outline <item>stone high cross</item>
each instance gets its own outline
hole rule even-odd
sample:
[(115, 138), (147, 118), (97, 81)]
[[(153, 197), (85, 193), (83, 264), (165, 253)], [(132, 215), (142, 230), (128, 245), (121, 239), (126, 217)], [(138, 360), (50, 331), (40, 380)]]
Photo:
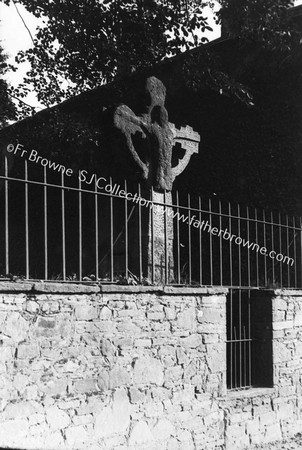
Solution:
[[(149, 77), (146, 82), (146, 91), (150, 98), (150, 103), (146, 106), (147, 112), (138, 116), (126, 105), (121, 105), (115, 109), (113, 120), (114, 125), (125, 137), (127, 146), (133, 159), (141, 171), (142, 177), (149, 187), (153, 186), (155, 190), (159, 192), (165, 191), (171, 191), (174, 179), (181, 174), (188, 164), (193, 153), (198, 153), (198, 148), (200, 140), (200, 135), (189, 126), (178, 129), (173, 124), (168, 121), (168, 113), (164, 105), (166, 95), (166, 91), (165, 87), (161, 81), (154, 77)], [(145, 153), (143, 162), (136, 150), (133, 141), (133, 136), (137, 133), (141, 134), (143, 138), (147, 141), (144, 147)], [(176, 167), (172, 167), (172, 153), (174, 144), (178, 142), (185, 151), (184, 157), (180, 159)]]

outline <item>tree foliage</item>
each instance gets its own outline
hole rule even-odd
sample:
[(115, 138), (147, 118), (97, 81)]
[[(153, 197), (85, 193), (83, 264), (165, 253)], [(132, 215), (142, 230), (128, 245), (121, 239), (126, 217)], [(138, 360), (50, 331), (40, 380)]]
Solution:
[(289, 8), (294, 6), (294, 0), (221, 0), (220, 1), (222, 7), (219, 13), (220, 21), (225, 24), (226, 31), (232, 35), (240, 38), (245, 41), (261, 43), (266, 48), (284, 51), (289, 50), (300, 43), (301, 33), (289, 19)]
[(167, 55), (176, 55), (182, 48), (189, 48), (206, 39), (201, 34), (211, 29), (202, 13), (203, 7), (209, 2), (178, 0), (63, 0), (45, 2), (41, 0), (19, 0), (27, 9), (37, 17), (45, 17), (45, 25), (38, 29), (34, 47), (25, 52), (19, 52), (17, 62), (28, 60), (32, 64), (24, 84), (32, 83), (41, 102), (47, 105), (58, 102), (63, 98), (112, 80), (115, 76), (122, 76), (135, 70), (155, 64)]
[[(151, 66), (167, 57), (206, 42), (205, 32), (211, 31), (205, 7), (209, 6), (214, 8), (214, 2), (199, 0), (48, 0), (18, 0), (29, 12), (44, 20), (44, 25), (39, 27), (34, 42), (33, 48), (18, 53), (17, 62), (30, 61), (31, 68), (17, 93), (24, 96), (29, 86), (36, 91), (38, 99), (42, 104), (49, 106), (81, 92), (131, 73), (131, 72)], [(291, 32), (289, 23), (285, 18), (287, 9), (291, 0), (220, 0), (222, 8), (217, 17), (217, 21), (226, 21), (232, 33), (248, 40), (254, 40), (268, 46), (287, 49), (297, 41), (297, 33)], [(215, 79), (228, 83), (228, 76), (211, 69), (216, 74)], [(8, 5), (11, 0), (1, 0)], [(204, 73), (209, 73), (205, 67)]]
[[(16, 116), (16, 110), (14, 106), (9, 95), (9, 87), (7, 83), (4, 79), (0, 79), (0, 128), (4, 127), (8, 122), (8, 120), (13, 120)], [(7, 69), (6, 57), (3, 51), (2, 47), (0, 47), (0, 76), (2, 76), (6, 73)]]

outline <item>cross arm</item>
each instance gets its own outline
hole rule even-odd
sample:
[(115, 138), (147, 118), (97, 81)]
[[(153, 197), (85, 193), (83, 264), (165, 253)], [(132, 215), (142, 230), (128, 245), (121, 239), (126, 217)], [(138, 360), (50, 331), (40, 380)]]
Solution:
[(192, 128), (188, 126), (186, 127), (182, 127), (179, 129), (176, 128), (175, 125), (170, 123), (170, 126), (173, 132), (174, 136), (174, 143), (180, 143), (182, 148), (185, 150), (185, 155), (172, 170), (172, 174), (173, 180), (184, 171), (188, 164), (190, 160), (193, 153), (198, 153), (199, 147), (200, 137), (199, 133), (195, 132)]

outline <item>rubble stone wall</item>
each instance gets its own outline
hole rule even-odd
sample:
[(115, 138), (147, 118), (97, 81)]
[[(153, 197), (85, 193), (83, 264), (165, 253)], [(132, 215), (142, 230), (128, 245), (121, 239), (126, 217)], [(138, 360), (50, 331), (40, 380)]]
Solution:
[(294, 434), (301, 429), (302, 385), (302, 292), (278, 291), (267, 293), (273, 297), (273, 313), (274, 387), (270, 389), (253, 389), (243, 392), (226, 392), (226, 288), (195, 288), (108, 286), (88, 286), (47, 283), (0, 283), (0, 447), (25, 449), (140, 450), (242, 449), (254, 443), (273, 440)]

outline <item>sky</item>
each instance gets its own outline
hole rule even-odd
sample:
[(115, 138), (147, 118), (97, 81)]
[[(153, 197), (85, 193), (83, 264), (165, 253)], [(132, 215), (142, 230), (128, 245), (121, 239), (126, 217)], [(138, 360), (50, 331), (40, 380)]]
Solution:
[[(14, 63), (15, 55), (21, 50), (26, 50), (32, 46), (32, 40), (17, 11), (14, 5), (12, 3), (9, 7), (1, 3), (0, 4), (0, 42), (6, 54), (8, 55), (10, 63)], [(35, 35), (36, 29), (39, 24), (42, 24), (42, 20), (35, 18), (30, 12), (29, 14), (22, 5), (18, 4), (18, 8), (24, 20), (32, 35)], [(9, 73), (6, 78), (9, 83), (14, 86), (17, 86), (24, 76), (29, 68), (27, 63), (18, 66), (18, 70), (14, 73)], [(38, 109), (43, 109), (44, 107), (38, 103), (35, 93), (31, 92), (25, 100), (25, 101)], [(211, 33), (211, 39), (215, 39), (219, 37), (221, 29), (216, 26), (214, 33)], [(296, 0), (295, 5), (299, 5), (302, 4), (302, 0)]]

